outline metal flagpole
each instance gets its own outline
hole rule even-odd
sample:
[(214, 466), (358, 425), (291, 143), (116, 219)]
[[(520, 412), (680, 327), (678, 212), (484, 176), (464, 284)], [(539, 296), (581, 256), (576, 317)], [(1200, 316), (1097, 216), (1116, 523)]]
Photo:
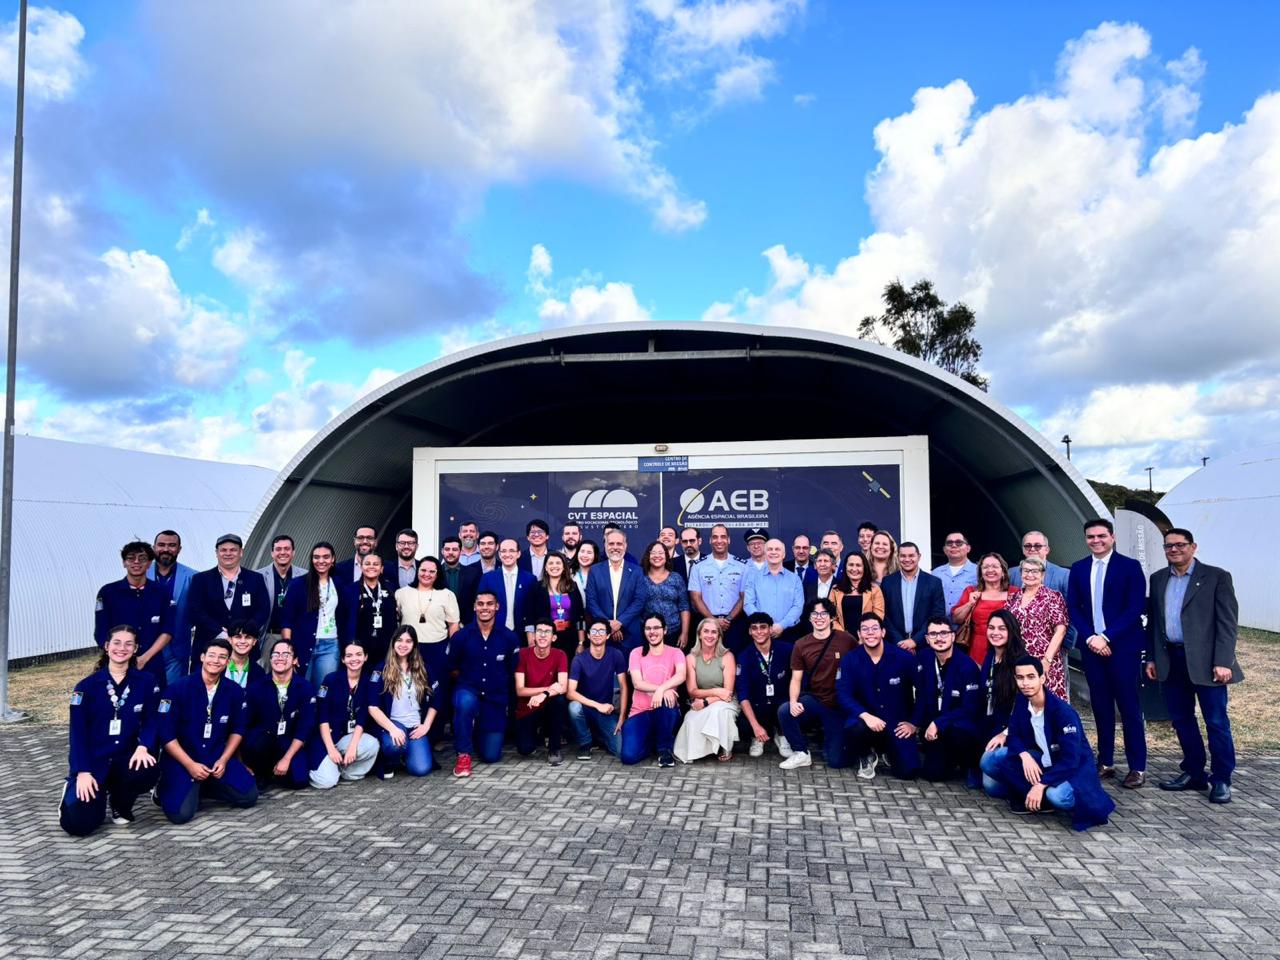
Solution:
[(14, 147), (10, 274), (6, 366), (6, 386), (3, 449), (3, 477), (0, 489), (0, 722), (13, 722), (26, 718), (22, 712), (11, 710), (8, 704), (8, 680), (13, 492), (17, 327), (22, 178), (25, 60), (28, 0), (20, 0), (16, 113)]

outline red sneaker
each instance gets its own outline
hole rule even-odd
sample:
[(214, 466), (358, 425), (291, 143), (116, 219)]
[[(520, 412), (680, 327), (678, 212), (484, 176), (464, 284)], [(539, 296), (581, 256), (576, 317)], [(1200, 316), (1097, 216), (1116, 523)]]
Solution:
[(469, 754), (459, 754), (457, 758), (453, 772), (454, 776), (459, 778), (472, 776), (472, 762)]

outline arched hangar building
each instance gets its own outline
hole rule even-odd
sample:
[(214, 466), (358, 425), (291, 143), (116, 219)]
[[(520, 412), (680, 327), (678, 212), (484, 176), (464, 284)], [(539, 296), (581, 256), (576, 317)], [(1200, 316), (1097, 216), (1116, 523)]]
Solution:
[[(951, 528), (964, 530), (978, 551), (994, 549), (1016, 559), (1022, 532), (1037, 527), (1049, 536), (1059, 564), (1082, 556), (1081, 521), (1107, 512), (1082, 476), (1037, 431), (985, 393), (922, 361), (868, 342), (818, 331), (737, 324), (693, 322), (612, 324), (551, 331), (489, 343), (446, 357), (413, 370), (367, 395), (324, 427), (279, 474), (256, 511), (249, 547), (253, 565), (267, 562), (272, 533), (288, 532), (303, 546), (327, 539), (345, 556), (354, 526), (364, 523), (388, 532), (411, 524), (414, 448), (517, 447), (535, 442), (565, 445), (690, 443), (798, 440), (832, 437), (928, 437), (930, 545), (936, 563), (941, 536)], [(860, 516), (830, 518), (850, 542)]]

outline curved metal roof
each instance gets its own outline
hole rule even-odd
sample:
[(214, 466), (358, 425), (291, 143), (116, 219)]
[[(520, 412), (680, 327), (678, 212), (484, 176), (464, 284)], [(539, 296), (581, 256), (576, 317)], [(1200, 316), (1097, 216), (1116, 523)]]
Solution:
[(1280, 632), (1280, 595), (1276, 592), (1268, 559), (1275, 554), (1271, 541), (1280, 526), (1280, 442), (1216, 458), (1184, 479), (1160, 500), (1158, 506), (1175, 525), (1191, 530), (1198, 544), (1196, 559), (1231, 570), (1240, 608), (1241, 624)]
[(982, 391), (920, 360), (863, 340), (812, 330), (711, 322), (650, 322), (559, 329), (485, 344), (430, 362), (374, 390), (331, 421), (282, 470), (255, 513), (249, 556), (264, 564), (271, 534), (288, 531), (301, 544), (329, 539), (344, 554), (355, 526), (368, 523), (383, 531), (408, 524), (413, 447), (523, 445), (540, 436), (562, 444), (725, 441), (926, 434), (929, 438), (934, 540), (948, 528), (966, 531), (977, 553), (990, 549), (1020, 557), (1019, 538), (1028, 527), (1042, 529), (1059, 547), (1054, 559), (1063, 562), (1082, 553), (1078, 526), (1086, 517), (1108, 514), (1085, 480), (1037, 431)]

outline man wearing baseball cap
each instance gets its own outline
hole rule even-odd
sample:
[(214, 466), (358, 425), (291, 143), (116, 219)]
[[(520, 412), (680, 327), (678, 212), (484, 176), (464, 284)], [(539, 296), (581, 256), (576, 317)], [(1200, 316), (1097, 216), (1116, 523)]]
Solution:
[(196, 664), (211, 639), (227, 636), (227, 629), (233, 621), (247, 620), (264, 625), (269, 623), (272, 605), (270, 593), (261, 574), (241, 567), (243, 544), (241, 537), (233, 533), (226, 533), (216, 540), (216, 567), (194, 574), (189, 589), (188, 600), (195, 629), (192, 652), (193, 660)]

